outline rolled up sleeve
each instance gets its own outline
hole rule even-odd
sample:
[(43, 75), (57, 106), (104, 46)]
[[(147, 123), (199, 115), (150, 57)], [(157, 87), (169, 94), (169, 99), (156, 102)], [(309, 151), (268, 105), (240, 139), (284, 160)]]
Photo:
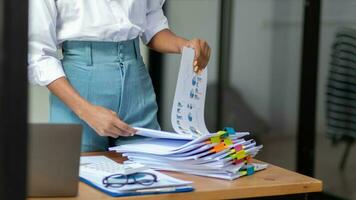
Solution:
[(142, 41), (146, 44), (149, 43), (153, 36), (160, 31), (164, 29), (168, 29), (169, 28), (168, 24), (168, 20), (164, 14), (162, 7), (164, 3), (164, 0), (150, 0), (148, 1), (147, 2), (146, 23), (146, 28), (141, 37)]
[(28, 57), (28, 67), (29, 81), (33, 84), (44, 86), (49, 84), (55, 80), (61, 77), (65, 76), (57, 51), (56, 23), (57, 15), (57, 11), (56, 7), (55, 0), (30, 0), (29, 21), (29, 33), (28, 37), (29, 41), (28, 46), (29, 50)]

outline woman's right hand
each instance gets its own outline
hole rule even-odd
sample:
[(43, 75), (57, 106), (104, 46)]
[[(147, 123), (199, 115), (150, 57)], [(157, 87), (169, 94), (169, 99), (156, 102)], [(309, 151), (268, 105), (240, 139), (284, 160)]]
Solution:
[(132, 136), (137, 131), (128, 125), (119, 119), (119, 118), (115, 112), (100, 106), (93, 105), (80, 96), (78, 92), (72, 87), (65, 77), (60, 77), (51, 83), (47, 86), (50, 91), (58, 97), (68, 106), (83, 120), (101, 136), (110, 136), (116, 138), (120, 136)]
[(136, 130), (131, 127), (121, 120), (119, 118), (115, 112), (101, 106), (91, 105), (90, 104), (86, 110), (82, 113), (81, 118), (92, 128), (101, 136), (109, 136), (115, 138), (116, 138), (120, 136), (132, 136), (135, 134)]

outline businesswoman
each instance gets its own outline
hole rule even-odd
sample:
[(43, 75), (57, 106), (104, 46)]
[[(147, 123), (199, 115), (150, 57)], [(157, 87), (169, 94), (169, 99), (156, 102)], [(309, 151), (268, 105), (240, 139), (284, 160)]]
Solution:
[[(50, 91), (50, 121), (56, 123), (81, 123), (84, 128), (82, 151), (89, 151), (104, 150), (109, 146), (108, 137), (117, 138), (132, 136), (136, 131), (133, 126), (156, 129), (160, 128), (156, 118), (157, 106), (154, 91), (139, 50), (139, 38), (151, 49), (164, 53), (180, 53), (184, 45), (195, 49), (194, 71), (200, 71), (207, 65), (210, 55), (210, 48), (204, 40), (198, 39), (187, 40), (174, 34), (169, 30), (167, 19), (162, 10), (163, 0), (30, 0), (29, 35), (29, 78), (32, 83), (47, 87)], [(59, 49), (61, 49), (63, 58), (60, 57)]]

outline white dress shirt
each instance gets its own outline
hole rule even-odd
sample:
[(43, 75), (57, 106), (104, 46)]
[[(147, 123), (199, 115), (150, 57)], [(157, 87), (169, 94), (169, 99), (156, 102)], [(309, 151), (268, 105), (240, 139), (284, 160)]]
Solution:
[(29, 29), (29, 53), (28, 57), (29, 71), (29, 79), (31, 83), (44, 86), (49, 84), (59, 78), (65, 76), (57, 51), (61, 43), (67, 40), (96, 41), (111, 41), (118, 42), (133, 39), (140, 36), (143, 42), (147, 44), (156, 33), (164, 29), (168, 28), (168, 22), (162, 10), (163, 0), (30, 0)]

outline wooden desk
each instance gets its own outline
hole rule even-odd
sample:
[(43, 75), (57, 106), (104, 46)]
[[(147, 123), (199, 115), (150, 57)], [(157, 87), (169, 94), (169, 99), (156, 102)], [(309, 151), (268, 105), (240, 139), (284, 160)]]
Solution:
[[(252, 176), (243, 177), (233, 181), (222, 180), (172, 172), (164, 172), (167, 174), (174, 177), (195, 182), (193, 183), (195, 190), (194, 192), (153, 195), (127, 197), (119, 197), (120, 200), (132, 199), (153, 200), (161, 200), (165, 199), (174, 200), (182, 199), (186, 200), (201, 199), (227, 199), (252, 198), (270, 196), (276, 196), (296, 194), (303, 194), (323, 191), (322, 190), (322, 181), (302, 175), (273, 165), (270, 165), (267, 169), (256, 173)], [(115, 199), (79, 181), (79, 195), (74, 198), (31, 198), (27, 200), (43, 200), (47, 199), (56, 200), (106, 200)], [(112, 152), (106, 152), (104, 153), (86, 153), (83, 155), (104, 155), (118, 162), (122, 162), (123, 158), (117, 154)]]

